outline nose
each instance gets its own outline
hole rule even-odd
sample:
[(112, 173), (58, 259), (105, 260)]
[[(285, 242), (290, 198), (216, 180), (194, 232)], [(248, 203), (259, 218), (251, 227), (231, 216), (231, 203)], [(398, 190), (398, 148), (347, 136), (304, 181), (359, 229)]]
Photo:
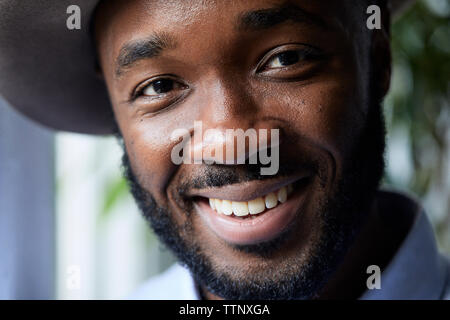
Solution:
[(201, 109), (201, 116), (195, 123), (192, 133), (192, 140), (190, 154), (194, 159), (202, 159), (204, 163), (209, 164), (217, 163), (231, 165), (248, 163), (253, 164), (258, 163), (258, 157), (263, 150), (267, 156), (267, 149), (278, 148), (280, 144), (280, 136), (276, 121), (270, 119), (252, 97), (250, 86), (236, 81), (215, 81), (202, 88), (197, 101), (197, 107)]

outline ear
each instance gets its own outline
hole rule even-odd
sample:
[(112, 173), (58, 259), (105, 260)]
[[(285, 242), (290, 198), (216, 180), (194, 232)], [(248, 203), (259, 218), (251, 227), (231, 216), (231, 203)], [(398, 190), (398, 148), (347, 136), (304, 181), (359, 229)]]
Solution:
[(379, 98), (384, 98), (388, 91), (389, 91), (392, 71), (392, 62), (390, 40), (390, 15), (387, 7), (383, 7), (381, 11), (382, 13), (382, 28), (378, 30), (376, 29), (372, 31), (371, 52), (372, 67), (376, 90)]

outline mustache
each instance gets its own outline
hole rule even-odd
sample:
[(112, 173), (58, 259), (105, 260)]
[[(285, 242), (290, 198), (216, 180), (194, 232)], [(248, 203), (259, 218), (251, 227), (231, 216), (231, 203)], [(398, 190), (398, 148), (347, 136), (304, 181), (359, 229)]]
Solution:
[[(196, 173), (183, 177), (179, 191), (182, 194), (191, 189), (201, 189), (211, 187), (220, 187), (232, 184), (236, 184), (256, 180), (262, 180), (273, 179), (274, 176), (266, 175), (261, 175), (261, 166), (256, 164), (231, 165), (218, 165), (214, 165), (202, 166)], [(285, 176), (287, 177), (299, 172), (299, 170), (304, 170), (308, 172), (314, 173), (318, 172), (319, 165), (313, 161), (309, 161), (307, 162), (295, 163), (291, 162), (280, 165), (278, 172), (276, 176), (281, 177)]]
[[(214, 164), (210, 165), (197, 165), (196, 171), (189, 174), (181, 174), (174, 198), (179, 200), (189, 198), (188, 191), (194, 189), (202, 189), (210, 187), (222, 187), (227, 185), (253, 181), (254, 180), (266, 180), (274, 178), (274, 176), (261, 174), (261, 164), (247, 164), (235, 165)], [(326, 168), (320, 160), (321, 159), (304, 155), (296, 158), (287, 157), (280, 161), (279, 170), (275, 177), (289, 177), (301, 171), (307, 172), (313, 175), (317, 175), (321, 181), (326, 179)], [(123, 148), (124, 152), (122, 156), (122, 172), (132, 190), (134, 189), (142, 191), (145, 190), (140, 184), (131, 166), (127, 150)], [(148, 197), (153, 198), (146, 191)]]

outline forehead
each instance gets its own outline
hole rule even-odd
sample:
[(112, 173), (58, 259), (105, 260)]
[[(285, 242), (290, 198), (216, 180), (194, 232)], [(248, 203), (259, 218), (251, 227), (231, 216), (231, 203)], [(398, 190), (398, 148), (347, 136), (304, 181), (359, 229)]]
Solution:
[[(296, 8), (294, 13), (302, 13), (301, 19), (305, 21), (305, 33), (308, 26), (319, 28), (321, 23), (330, 32), (340, 32), (349, 35), (356, 32), (351, 29), (364, 13), (362, 1), (344, 0), (340, 1), (330, 0), (313, 1), (307, 0), (288, 1), (284, 0), (172, 0), (108, 0), (101, 3), (97, 11), (96, 24), (96, 35), (101, 51), (118, 56), (122, 48), (136, 40), (147, 38), (152, 34), (164, 35), (166, 39), (174, 39), (187, 43), (193, 48), (196, 44), (191, 41), (193, 37), (212, 43), (218, 34), (227, 36), (233, 33), (239, 34), (245, 31), (240, 26), (249, 13), (270, 10), (285, 9), (276, 19), (285, 14), (293, 12), (292, 8)], [(257, 20), (261, 24), (265, 24), (264, 17), (252, 15), (247, 21)]]
[[(342, 12), (358, 10), (361, 1), (349, 0), (343, 0), (339, 1), (331, 0), (320, 0), (316, 1), (302, 0), (290, 0), (292, 1), (281, 0), (188, 0), (103, 0), (99, 6), (98, 12), (104, 22), (110, 22), (122, 18), (132, 18), (136, 21), (128, 21), (127, 25), (135, 25), (139, 24), (139, 20), (151, 17), (163, 25), (170, 24), (175, 22), (182, 25), (190, 25), (194, 21), (205, 17), (205, 15), (211, 18), (218, 15), (222, 18), (219, 22), (225, 23), (225, 18), (238, 14), (244, 10), (255, 10), (265, 8), (288, 6), (298, 6), (304, 9), (308, 12), (326, 16), (330, 13), (334, 16), (339, 16)], [(351, 1), (354, 5), (346, 5)]]

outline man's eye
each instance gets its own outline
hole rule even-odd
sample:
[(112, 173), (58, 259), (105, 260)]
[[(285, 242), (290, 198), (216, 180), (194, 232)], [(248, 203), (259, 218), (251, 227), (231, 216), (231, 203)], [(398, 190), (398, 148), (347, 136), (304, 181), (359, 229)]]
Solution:
[(139, 84), (137, 88), (135, 88), (130, 97), (127, 103), (135, 103), (136, 101), (140, 101), (145, 104), (147, 112), (155, 112), (161, 110), (174, 103), (184, 96), (188, 92), (189, 86), (177, 77), (169, 75), (160, 76), (149, 79)]
[(148, 84), (142, 91), (142, 95), (147, 96), (154, 96), (163, 94), (168, 93), (173, 90), (179, 88), (180, 84), (171, 79), (158, 79)]
[(303, 58), (301, 54), (298, 50), (289, 50), (291, 51), (286, 51), (278, 54), (267, 62), (266, 67), (267, 69), (271, 69), (280, 68), (296, 64), (297, 63)]
[(309, 60), (314, 60), (320, 58), (321, 54), (317, 49), (310, 47), (305, 48), (295, 48), (288, 50), (283, 51), (273, 55), (263, 64), (259, 71), (267, 71), (276, 69), (280, 69), (296, 65), (300, 63), (305, 62)]

